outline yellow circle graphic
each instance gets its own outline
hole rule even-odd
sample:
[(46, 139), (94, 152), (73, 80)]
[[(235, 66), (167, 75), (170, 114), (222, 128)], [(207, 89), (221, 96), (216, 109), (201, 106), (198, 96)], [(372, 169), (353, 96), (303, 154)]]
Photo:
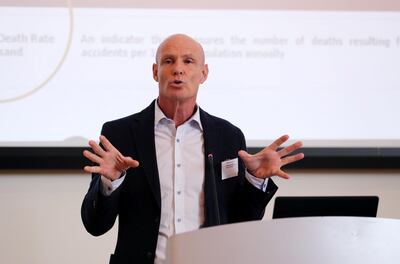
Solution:
[(69, 28), (67, 41), (65, 49), (61, 58), (54, 69), (39, 85), (35, 86), (31, 89), (28, 89), (28, 91), (22, 94), (15, 96), (9, 98), (3, 99), (0, 98), (0, 103), (6, 103), (16, 101), (27, 97), (35, 93), (48, 84), (53, 77), (55, 76), (62, 66), (63, 65), (68, 54), (71, 46), (72, 40), (74, 21), (72, 3), (71, 5), (71, 0), (67, 0), (67, 4), (69, 19)]

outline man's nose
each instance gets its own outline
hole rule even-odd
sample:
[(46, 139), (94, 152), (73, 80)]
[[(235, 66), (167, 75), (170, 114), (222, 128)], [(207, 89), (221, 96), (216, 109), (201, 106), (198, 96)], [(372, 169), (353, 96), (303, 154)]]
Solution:
[(182, 63), (177, 62), (175, 65), (175, 67), (173, 69), (173, 74), (176, 75), (180, 75), (184, 74), (184, 71)]
[(183, 71), (181, 70), (174, 70), (174, 75), (183, 75)]

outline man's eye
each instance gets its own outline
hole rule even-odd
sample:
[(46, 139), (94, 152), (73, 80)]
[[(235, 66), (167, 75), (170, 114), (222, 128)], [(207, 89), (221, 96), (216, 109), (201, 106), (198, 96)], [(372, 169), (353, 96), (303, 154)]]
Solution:
[(166, 64), (171, 64), (173, 62), (172, 59), (165, 59), (164, 62)]
[(192, 61), (194, 60), (188, 59), (184, 61), (186, 64), (190, 64), (194, 62)]

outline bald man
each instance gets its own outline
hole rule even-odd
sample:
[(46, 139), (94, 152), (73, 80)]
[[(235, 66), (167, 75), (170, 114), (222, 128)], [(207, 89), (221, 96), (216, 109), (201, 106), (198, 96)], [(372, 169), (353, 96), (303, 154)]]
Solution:
[(167, 238), (175, 234), (215, 225), (262, 219), (266, 206), (278, 188), (270, 178), (274, 176), (290, 178), (280, 167), (303, 158), (303, 154), (288, 155), (302, 146), (300, 141), (280, 150), (276, 149), (289, 138), (284, 135), (255, 155), (251, 155), (246, 152), (245, 140), (242, 131), (227, 121), (208, 114), (198, 106), (196, 102), (199, 86), (207, 80), (209, 70), (205, 60), (203, 48), (198, 42), (186, 35), (177, 34), (169, 37), (160, 44), (156, 54), (156, 61), (153, 65), (153, 79), (158, 82), (159, 96), (147, 108), (136, 114), (103, 124), (99, 145), (93, 140), (88, 143), (94, 152), (84, 151), (83, 155), (96, 165), (83, 168), (92, 174), (92, 181), (83, 202), (81, 212), (83, 223), (89, 233), (96, 236), (106, 233), (114, 224), (119, 215), (118, 238), (115, 252), (110, 259), (110, 263), (162, 263), (165, 259)]

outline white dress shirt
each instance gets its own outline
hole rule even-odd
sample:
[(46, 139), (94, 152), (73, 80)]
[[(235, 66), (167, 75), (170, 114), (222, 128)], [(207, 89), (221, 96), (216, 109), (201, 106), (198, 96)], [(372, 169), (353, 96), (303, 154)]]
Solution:
[[(154, 126), (157, 163), (160, 182), (161, 200), (161, 215), (155, 261), (156, 264), (163, 263), (166, 257), (166, 245), (168, 237), (177, 234), (198, 229), (204, 222), (204, 181), (205, 167), (203, 130), (200, 119), (199, 108), (197, 107), (195, 114), (183, 124), (176, 128), (174, 121), (166, 117), (156, 102), (155, 107), (155, 115)], [(101, 177), (103, 185), (102, 192), (105, 195), (110, 195), (124, 181), (125, 174), (121, 178), (112, 182), (103, 176)], [(265, 191), (267, 186), (268, 180), (259, 179), (251, 175), (246, 170), (246, 178), (256, 187)]]
[(202, 128), (198, 108), (192, 117), (183, 124), (176, 128), (174, 121), (166, 117), (156, 103), (155, 116), (155, 140), (158, 170), (160, 179), (161, 199), (161, 216), (155, 263), (162, 263), (165, 258), (167, 238), (174, 234), (178, 234), (184, 232), (198, 229), (204, 221), (204, 194), (203, 189), (205, 169), (204, 148), (204, 144)]

